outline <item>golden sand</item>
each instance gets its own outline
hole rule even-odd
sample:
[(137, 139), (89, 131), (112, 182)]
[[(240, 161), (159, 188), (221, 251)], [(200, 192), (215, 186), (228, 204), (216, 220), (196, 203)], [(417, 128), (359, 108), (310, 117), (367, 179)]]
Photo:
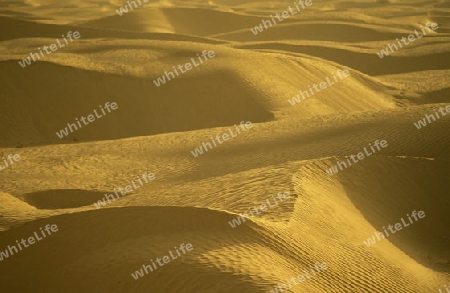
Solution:
[[(128, 2), (120, 0), (13, 0), (0, 2), (0, 157), (17, 154), (21, 159), (0, 171), (0, 252), (48, 224), (58, 225), (58, 232), (0, 262), (0, 293), (45, 292), (261, 293), (268, 292), (318, 293), (327, 292), (423, 293), (444, 291), (450, 280), (449, 210), (450, 170), (450, 115), (443, 115), (419, 129), (414, 124), (450, 104), (450, 6), (447, 0), (386, 0), (314, 0), (311, 5), (255, 34), (250, 30), (295, 5), (292, 0), (164, 0), (143, 2), (121, 16), (116, 11)], [(388, 225), (393, 225), (412, 211), (425, 211), (427, 217), (368, 247), (363, 242)], [(325, 171), (377, 140), (389, 141), (389, 146), (329, 177)], [(59, 130), (109, 101), (117, 103), (119, 109), (59, 138)], [(381, 59), (376, 53), (427, 24), (437, 23), (440, 28)], [(82, 37), (23, 68), (18, 62), (75, 30)], [(143, 173), (154, 173), (157, 178), (97, 209), (94, 204)], [(194, 250), (135, 280), (132, 274), (183, 244), (190, 244)], [(213, 58), (158, 87), (153, 81), (185, 63), (205, 51), (215, 53)], [(237, 127), (240, 121), (251, 121), (252, 128), (194, 157), (192, 151)], [(291, 195), (281, 203), (253, 216), (244, 215), (280, 191)], [(322, 90), (292, 106), (289, 100), (302, 92), (306, 92), (315, 85)], [(320, 263), (328, 267), (310, 278), (291, 280)], [(323, 88), (321, 84), (340, 70), (350, 72), (346, 78)], [(239, 217), (246, 217), (234, 229), (229, 223)]]

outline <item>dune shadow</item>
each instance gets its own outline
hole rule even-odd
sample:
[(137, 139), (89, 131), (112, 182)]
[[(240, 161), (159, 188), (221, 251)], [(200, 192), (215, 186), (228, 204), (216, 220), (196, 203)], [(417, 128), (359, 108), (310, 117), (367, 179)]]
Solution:
[(425, 93), (421, 93), (422, 97), (422, 98), (419, 103), (422, 104), (443, 103), (449, 103), (450, 101), (450, 87), (446, 88), (434, 91)]
[[(241, 77), (229, 71), (219, 70), (213, 73), (193, 76), (186, 75), (167, 82), (158, 87), (149, 79), (108, 74), (52, 64), (47, 62), (38, 62), (28, 67), (25, 72), (13, 61), (0, 62), (0, 69), (9, 70), (10, 85), (4, 88), (5, 97), (0, 97), (0, 101), (5, 101), (3, 109), (21, 121), (15, 132), (28, 133), (26, 137), (17, 138), (13, 133), (7, 122), (0, 119), (0, 145), (14, 147), (14, 141), (8, 141), (7, 136), (19, 140), (22, 145), (37, 145), (53, 143), (67, 143), (119, 139), (123, 138), (228, 126), (238, 124), (242, 121), (250, 121), (254, 123), (271, 121), (275, 118), (268, 106), (259, 102), (258, 97), (260, 92), (242, 81)], [(83, 115), (94, 114), (93, 110), (97, 109), (107, 101), (118, 103), (118, 109), (88, 125), (78, 129), (60, 139), (55, 133)], [(12, 104), (7, 101), (8, 96), (16, 100)], [(34, 117), (24, 123), (22, 117)], [(77, 81), (72, 83), (65, 82), (68, 78)], [(25, 105), (18, 109), (16, 102)], [(65, 93), (61, 97), (54, 93)], [(14, 88), (23, 88), (16, 92)], [(30, 129), (37, 129), (30, 134)]]
[[(253, 35), (249, 29), (242, 30), (216, 35), (217, 39), (240, 42), (249, 42), (249, 36), (251, 36), (250, 42), (258, 41), (263, 42), (285, 40), (308, 40), (342, 42), (356, 43), (370, 41), (381, 41), (394, 39), (402, 36), (402, 33), (386, 32), (381, 32), (372, 27), (364, 27), (359, 24), (337, 23), (339, 22), (329, 23), (318, 23), (286, 23), (270, 27), (257, 35)], [(254, 25), (260, 25), (256, 21)]]
[(415, 96), (412, 97), (410, 96), (400, 94), (398, 95), (394, 95), (395, 98), (401, 100), (406, 100), (416, 105), (438, 104), (441, 103), (449, 103), (450, 101), (450, 88), (444, 88), (442, 89), (433, 91), (425, 92), (419, 92), (420, 98), (418, 98)]
[(23, 195), (23, 200), (29, 204), (39, 209), (62, 209), (75, 208), (90, 205), (99, 200), (103, 197), (106, 192), (92, 191), (87, 190), (71, 189), (62, 189), (58, 190), (48, 190), (30, 193)]
[(305, 54), (317, 57), (348, 66), (368, 75), (381, 75), (407, 73), (409, 72), (433, 70), (443, 70), (448, 69), (448, 65), (441, 60), (449, 60), (450, 52), (435, 53), (428, 55), (407, 57), (395, 56), (388, 56), (380, 59), (377, 54), (360, 53), (342, 49), (310, 45), (298, 45), (271, 43), (255, 44), (239, 46), (239, 48), (246, 49), (265, 49)]
[[(206, 43), (213, 44), (221, 44), (226, 42), (224, 41), (207, 39), (200, 37), (182, 35), (178, 34), (162, 33), (144, 33), (125, 31), (113, 30), (105, 28), (89, 28), (80, 26), (68, 25), (61, 25), (38, 23), (32, 21), (15, 19), (8, 17), (0, 16), (0, 41), (12, 40), (22, 38), (49, 38), (54, 39), (58, 38), (58, 36), (62, 42), (62, 37), (59, 36), (65, 35), (68, 31), (79, 31), (81, 35), (81, 39), (112, 38), (115, 39), (146, 39), (172, 41), (185, 41)], [(11, 30), (12, 26), (15, 30)]]
[[(434, 270), (446, 273), (450, 273), (450, 254), (448, 225), (450, 218), (448, 211), (450, 202), (446, 195), (450, 187), (450, 182), (446, 179), (450, 175), (445, 161), (425, 161), (410, 159), (384, 159), (382, 164), (375, 164), (375, 158), (370, 163), (370, 169), (362, 164), (353, 166), (351, 180), (357, 182), (363, 182), (358, 189), (343, 181), (343, 186), (349, 198), (364, 216), (369, 223), (379, 231), (383, 231), (381, 227), (386, 227), (400, 223), (402, 218), (408, 221), (407, 216), (414, 211), (425, 211), (425, 218), (406, 227), (397, 233), (389, 235), (386, 239), (412, 258), (424, 266)], [(370, 173), (371, 182), (365, 181), (361, 178), (367, 178)], [(367, 237), (373, 236), (368, 233)]]

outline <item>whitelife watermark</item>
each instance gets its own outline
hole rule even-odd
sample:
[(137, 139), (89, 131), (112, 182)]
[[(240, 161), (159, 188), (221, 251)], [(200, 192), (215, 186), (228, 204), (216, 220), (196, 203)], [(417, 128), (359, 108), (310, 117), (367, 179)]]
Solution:
[[(0, 251), (0, 261), (2, 261), (7, 258), (17, 253), (23, 249), (28, 247), (37, 242), (35, 240), (39, 241), (47, 237), (48, 236), (52, 235), (52, 232), (55, 233), (59, 230), (56, 224), (52, 224), (51, 227), (48, 223), (43, 230), (41, 226), (39, 229), (43, 238), (39, 237), (39, 236), (38, 232), (33, 232), (35, 237), (31, 236), (26, 239), (16, 240), (16, 245), (18, 246), (12, 245), (13, 246), (8, 245), (6, 250), (4, 251)], [(23, 248), (22, 247), (23, 244)]]
[(110, 199), (115, 202), (115, 199), (121, 197), (118, 193), (117, 194), (118, 190), (122, 196), (124, 196), (128, 193), (130, 193), (134, 190), (138, 189), (143, 186), (144, 183), (143, 183), (141, 179), (142, 178), (146, 184), (155, 179), (155, 174), (153, 173), (144, 173), (140, 178), (138, 175), (137, 180), (140, 184), (139, 186), (136, 186), (134, 180), (131, 180), (131, 184), (125, 187), (125, 192), (122, 188), (118, 188), (117, 192), (114, 188), (114, 193), (116, 196), (115, 198), (113, 194), (105, 194), (104, 198), (103, 198), (95, 203), (94, 202), (94, 206), (98, 209), (102, 207), (106, 206), (106, 204), (111, 202)]
[[(28, 58), (18, 62), (22, 68), (26, 67), (27, 65), (31, 65), (31, 59), (35, 62), (41, 58), (40, 56), (45, 57), (45, 56), (40, 47), (38, 47), (38, 48), (40, 55), (37, 53), (30, 52), (30, 57), (26, 57)], [(56, 41), (59, 46), (59, 48), (54, 44), (49, 45), (51, 46), (43, 46), (43, 49), (46, 53), (48, 55), (58, 50), (60, 48), (64, 47), (64, 46), (69, 44), (69, 43), (63, 34), (62, 36), (64, 39), (65, 44), (61, 44), (59, 39), (56, 39)], [(72, 36), (75, 40), (80, 38), (81, 37), (79, 32), (77, 31), (73, 32), (73, 36), (71, 31), (67, 32), (67, 36), (70, 40), (70, 42), (73, 42)], [(50, 47), (50, 51), (48, 50)]]
[[(2, 158), (4, 166), (3, 164), (3, 167), (0, 163), (0, 171), (4, 170), (5, 169), (10, 166), (11, 166), (16, 162), (20, 161), (21, 158), (19, 154), (13, 154), (15, 155), (9, 154), (8, 155), (6, 160), (3, 156)], [(9, 160), (9, 164), (8, 162)]]
[[(415, 34), (411, 34), (407, 37), (408, 41), (407, 42), (406, 37), (402, 37), (401, 41), (402, 41), (405, 46), (408, 45), (416, 40), (416, 36), (418, 40), (419, 39), (423, 38), (423, 36), (427, 34), (425, 31), (425, 28), (420, 25), (424, 34), (424, 35), (420, 35), (417, 31), (418, 30), (414, 30)], [(389, 48), (393, 54), (394, 52), (399, 50), (399, 49), (396, 44), (388, 44), (388, 46), (384, 49), (380, 50), (377, 54), (380, 58), (382, 58), (386, 55), (387, 57), (389, 54)], [(438, 29), (438, 24), (434, 22), (434, 23), (430, 24), (428, 21), (425, 25), (429, 32), (430, 32), (434, 31)], [(402, 44), (396, 37), (397, 43), (400, 47), (401, 48), (403, 48)], [(394, 50), (393, 48), (395, 48), (395, 51)]]
[(143, 2), (146, 3), (150, 1), (148, 0), (141, 0), (137, 0), (139, 6), (136, 3), (136, 1), (127, 1), (127, 5), (122, 6), (117, 10), (116, 11), (119, 16), (121, 16), (124, 14), (129, 12), (128, 9), (129, 6), (131, 12), (133, 10), (132, 3), (136, 9), (144, 4), (141, 3)]
[[(428, 115), (427, 113), (425, 116), (422, 120), (418, 120), (417, 123), (414, 123), (417, 129), (421, 129), (423, 127), (427, 126), (427, 119), (429, 124), (433, 123), (432, 122), (430, 118), (433, 118), (434, 123), (436, 120), (437, 122), (436, 116), (439, 120), (441, 118), (436, 110), (434, 108), (436, 117), (432, 114)], [(449, 112), (450, 114), (450, 105), (448, 105), (444, 108), (445, 107), (439, 107), (439, 112), (440, 112), (442, 116), (446, 116)]]
[(317, 276), (316, 272), (319, 273), (324, 271), (328, 269), (328, 265), (325, 262), (321, 263), (315, 263), (314, 268), (310, 266), (309, 267), (312, 274), (312, 277), (307, 270), (303, 270), (304, 274), (300, 274), (289, 279), (286, 279), (286, 283), (277, 284), (276, 287), (268, 292), (266, 293), (280, 293), (286, 290), (286, 292), (290, 292), (292, 291), (288, 291), (294, 286), (291, 285), (297, 286), (301, 283), (312, 278), (313, 277)]
[[(319, 85), (315, 84), (315, 82), (312, 86), (308, 84), (309, 92), (300, 90), (298, 94), (291, 99), (288, 99), (288, 102), (293, 106), (299, 103), (303, 100), (310, 97), (309, 91), (313, 97), (314, 93), (318, 93), (322, 90), (326, 89), (327, 87), (335, 84), (347, 77), (351, 75), (350, 74), (348, 70), (337, 70), (337, 72), (336, 72), (337, 76), (333, 72), (332, 74), (335, 82), (330, 81), (329, 77), (325, 77), (327, 82), (324, 81), (319, 83)], [(336, 79), (339, 75), (340, 80)], [(300, 96), (301, 94), (302, 98), (300, 100)], [(319, 90), (318, 86), (321, 88)], [(315, 92), (313, 90), (314, 88)]]
[[(347, 163), (345, 161), (341, 161), (327, 170), (326, 171), (329, 176), (331, 176), (339, 172), (338, 168), (338, 166), (341, 171), (343, 170), (342, 165), (346, 168), (347, 168), (352, 165), (352, 163), (348, 157), (347, 159)], [(370, 142), (369, 145), (373, 153), (368, 152), (366, 147), (363, 148), (364, 152), (359, 152), (356, 156), (352, 154), (350, 157), (352, 159), (353, 163), (356, 163), (364, 159), (367, 155), (367, 157), (372, 155), (372, 154), (376, 153), (376, 151)], [(382, 141), (377, 140), (373, 143), (379, 152), (381, 150), (380, 145), (383, 149), (384, 148), (388, 146), (388, 144), (386, 140), (382, 140)], [(357, 157), (358, 159), (354, 158)], [(349, 165), (347, 165), (348, 162)]]
[[(83, 116), (79, 119), (84, 123), (82, 124), (87, 125), (91, 122), (94, 122), (96, 117), (100, 118), (106, 115), (105, 111), (101, 105), (99, 106), (101, 109), (103, 115), (98, 115), (97, 110), (93, 110), (94, 114), (95, 112), (95, 117), (94, 116), (93, 114), (90, 114), (86, 117)], [(61, 139), (65, 136), (69, 135), (69, 129), (71, 133), (75, 130), (72, 129), (78, 130), (78, 128), (76, 124), (72, 123), (73, 124), (67, 123), (68, 127), (66, 127), (58, 132), (56, 132), (56, 135)], [(110, 102), (105, 102), (105, 107), (108, 111), (108, 113), (111, 113), (111, 109), (115, 111), (118, 107), (117, 103), (113, 102), (110, 105)], [(78, 124), (79, 128), (83, 128), (78, 118), (75, 118), (77, 125)], [(88, 121), (89, 122), (86, 122), (86, 118)]]
[[(241, 121), (239, 127), (235, 125), (234, 124), (236, 131), (237, 129), (237, 133), (235, 136), (230, 127), (228, 130), (229, 134), (230, 132), (231, 137), (229, 136), (227, 132), (223, 133), (221, 136), (217, 135), (216, 136), (214, 140), (211, 136), (211, 141), (214, 145), (215, 148), (217, 146), (216, 141), (216, 139), (219, 144), (221, 144), (226, 141), (237, 136), (236, 135), (241, 133), (240, 128), (244, 131), (246, 131), (254, 126), (252, 124), (249, 120), (244, 125), (244, 121)], [(208, 145), (210, 150), (214, 147), (208, 142), (203, 142), (201, 146), (193, 151), (191, 151), (191, 152), (194, 157), (198, 157), (201, 154), (203, 154), (203, 146), (206, 153), (208, 150)], [(221, 137), (223, 140), (222, 142), (220, 139)]]
[[(158, 268), (152, 258), (151, 260), (151, 264), (153, 265), (147, 265), (143, 264), (141, 269), (131, 274), (134, 279), (135, 280), (136, 280), (141, 277), (144, 277), (144, 270), (146, 275), (147, 274), (148, 274), (150, 269), (150, 272), (152, 272)], [(161, 267), (165, 265), (163, 264), (167, 264), (173, 260), (177, 259), (177, 258), (182, 256), (179, 251), (177, 247), (174, 247), (176, 252), (178, 256), (174, 256), (174, 255), (170, 249), (169, 253), (170, 257), (166, 255), (161, 258), (156, 258), (156, 263), (158, 263), (159, 267)], [(183, 254), (184, 255), (188, 252), (192, 251), (193, 247), (191, 243), (186, 244), (186, 246), (183, 242), (179, 247)], [(161, 259), (163, 262), (165, 263), (161, 263)]]
[[(423, 211), (419, 211), (418, 214), (415, 210), (411, 213), (411, 217), (408, 213), (407, 216), (409, 220), (409, 224), (408, 225), (402, 217), (401, 219), (401, 223), (396, 223), (394, 226), (390, 225), (388, 226), (388, 230), (393, 234), (401, 230), (405, 227), (410, 226), (410, 225), (425, 217), (425, 212)], [(389, 236), (389, 234), (385, 228), (383, 225), (384, 235), (383, 232), (375, 232), (375, 236), (373, 236), (362, 242), (368, 247), (371, 245), (373, 245), (378, 241), (376, 240), (381, 240), (379, 235), (381, 235), (383, 239)], [(415, 220), (415, 222), (411, 219), (412, 216)], [(392, 229), (395, 228), (395, 230)]]
[(290, 197), (290, 193), (288, 192), (278, 192), (278, 198), (279, 202), (277, 202), (277, 198), (275, 198), (275, 195), (272, 195), (273, 201), (273, 205), (271, 205), (270, 200), (271, 199), (266, 199), (267, 205), (266, 207), (266, 204), (262, 204), (248, 209), (249, 210), (251, 215), (250, 216), (246, 213), (240, 213), (240, 217), (238, 217), (228, 222), (231, 227), (234, 228), (240, 225), (241, 224), (241, 220), (242, 218), (242, 223), (246, 221), (246, 218), (253, 217), (254, 217), (253, 211), (258, 215), (267, 210), (265, 209), (270, 209), (278, 206), (278, 204), (283, 202), (285, 199), (289, 199)]
[[(297, 2), (294, 2), (296, 9), (297, 12), (294, 12), (291, 7), (292, 6), (288, 6), (289, 13), (288, 11), (283, 11), (280, 16), (280, 12), (275, 14), (279, 22), (281, 22), (285, 19), (289, 18), (292, 15), (294, 15), (301, 11), (299, 5), (304, 9), (306, 8), (305, 5), (308, 7), (312, 5), (312, 0), (308, 0), (304, 1), (303, 0), (299, 0), (297, 5)], [(267, 29), (268, 29), (267, 23), (271, 28), (273, 21), (273, 25), (276, 25), (277, 23), (274, 16), (270, 15), (271, 19), (272, 17), (272, 22), (269, 20), (262, 20), (260, 25), (255, 27), (252, 29), (250, 29), (253, 34), (256, 35), (263, 32), (264, 31), (263, 24), (266, 30)]]
[[(196, 67), (203, 63), (203, 58), (205, 62), (209, 60), (208, 57), (211, 59), (215, 57), (215, 54), (213, 50), (208, 51), (207, 53), (205, 49), (202, 53), (202, 55), (196, 54), (200, 63), (200, 64), (196, 63), (194, 58), (191, 58), (192, 63), (188, 62), (184, 65), (180, 64), (179, 63), (178, 68), (181, 72), (181, 73), (185, 73), (193, 68), (192, 64)], [(180, 76), (177, 70), (173, 65), (174, 72), (170, 71), (169, 72), (165, 71), (163, 76), (157, 78), (157, 80), (153, 80), (153, 81), (157, 87), (161, 86), (161, 85), (166, 83), (166, 78), (167, 76), (167, 81), (171, 81), (170, 74), (173, 80), (176, 76)], [(186, 70), (185, 72), (183, 69), (183, 65)]]

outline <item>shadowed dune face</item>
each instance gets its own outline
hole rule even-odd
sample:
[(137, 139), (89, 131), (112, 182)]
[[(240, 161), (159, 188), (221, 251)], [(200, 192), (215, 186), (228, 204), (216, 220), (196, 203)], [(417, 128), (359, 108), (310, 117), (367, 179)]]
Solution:
[[(285, 25), (283, 21), (283, 24), (278, 24), (256, 35), (250, 37), (248, 28), (235, 33), (219, 34), (218, 38), (231, 41), (245, 42), (252, 41), (263, 41), (268, 42), (276, 40), (308, 40), (312, 41), (322, 40), (344, 42), (357, 42), (389, 40), (401, 37), (402, 33), (385, 33), (379, 32), (370, 27), (359, 25), (336, 23), (323, 23), (319, 22)], [(252, 28), (261, 24), (261, 19), (254, 21)]]
[[(406, 222), (413, 211), (424, 211), (426, 216), (419, 221), (390, 236), (388, 240), (420, 263), (432, 269), (450, 273), (450, 247), (448, 243), (450, 236), (448, 225), (450, 221), (450, 199), (447, 195), (450, 189), (448, 162), (415, 158), (383, 158), (376, 161), (367, 162), (366, 166), (357, 166), (349, 173), (341, 181), (349, 197), (364, 216), (378, 231), (390, 224), (400, 223), (402, 217)], [(355, 181), (361, 182), (356, 189), (351, 183)]]
[[(127, 14), (122, 16), (123, 20), (119, 23), (116, 16), (107, 17), (84, 24), (85, 27), (103, 28), (134, 31), (134, 32), (161, 31), (174, 32), (194, 36), (208, 36), (236, 30), (246, 29), (253, 23), (260, 21), (258, 17), (242, 15), (229, 12), (217, 11), (201, 8), (179, 8), (174, 7), (170, 8), (159, 8), (155, 9), (151, 8), (143, 10), (136, 11), (132, 14)], [(192, 22), (192, 18), (203, 21)]]
[[(10, 124), (15, 120), (24, 134), (18, 138), (7, 123), (0, 126), (3, 146), (14, 146), (18, 139), (23, 145), (34, 144), (100, 140), (149, 135), (239, 124), (242, 121), (261, 122), (273, 120), (273, 114), (267, 110), (258, 102), (257, 92), (240, 85), (238, 77), (225, 71), (196, 77), (176, 78), (157, 88), (151, 80), (104, 74), (46, 63), (36, 63), (23, 70), (14, 62), (2, 62), (0, 65), (9, 75), (2, 75), (1, 79), (9, 85), (1, 90), (7, 102), (3, 109), (10, 114)], [(101, 115), (99, 106), (109, 101), (117, 103), (119, 108), (61, 139), (55, 134), (77, 119), (92, 114), (94, 109)], [(52, 72), (52, 76), (40, 75), (42, 71)], [(193, 85), (200, 82), (205, 86), (197, 87)], [(230, 84), (238, 85), (230, 88)]]
[[(447, 162), (430, 159), (405, 157), (383, 157), (369, 158), (341, 171), (332, 178), (328, 177), (325, 170), (344, 158), (329, 159), (313, 163), (301, 169), (295, 177), (296, 191), (304, 194), (314, 202), (321, 199), (312, 199), (325, 191), (338, 199), (348, 199), (354, 205), (353, 214), (348, 214), (346, 218), (361, 222), (369, 221), (371, 228), (358, 231), (357, 241), (362, 244), (364, 240), (374, 235), (375, 231), (382, 231), (390, 225), (394, 226), (397, 223), (402, 223), (401, 218), (410, 225), (395, 233), (388, 232), (389, 236), (382, 240), (407, 254), (416, 261), (432, 269), (450, 273), (450, 248), (448, 244), (450, 234), (448, 230), (450, 201), (447, 195), (450, 188), (450, 183), (447, 179), (450, 174)], [(425, 211), (425, 218), (411, 224), (407, 215), (411, 215), (413, 211)], [(374, 249), (382, 243), (378, 242), (368, 249)], [(298, 215), (298, 219), (302, 219), (305, 215)], [(314, 178), (312, 174), (322, 174)], [(298, 208), (297, 213), (302, 212)]]
[(61, 209), (74, 208), (91, 205), (99, 200), (103, 197), (105, 193), (114, 194), (114, 192), (101, 192), (82, 190), (68, 190), (49, 190), (37, 192), (26, 194), (22, 196), (24, 201), (33, 206), (39, 209)]
[[(53, 40), (65, 34), (69, 31), (77, 31), (82, 32), (82, 39), (89, 39), (115, 38), (122, 39), (159, 39), (167, 41), (181, 40), (190, 42), (215, 43), (224, 43), (224, 41), (208, 39), (192, 36), (155, 32), (157, 33), (149, 32), (139, 33), (140, 29), (135, 30), (138, 32), (133, 32), (118, 30), (112, 30), (100, 27), (83, 28), (78, 26), (68, 25), (55, 25), (38, 23), (30, 21), (13, 19), (9, 17), (0, 17), (0, 41), (13, 40), (23, 38), (48, 38)], [(7, 28), (14, 27), (14, 31)]]
[(394, 96), (397, 100), (405, 99), (415, 104), (421, 105), (432, 104), (448, 104), (450, 101), (450, 88), (443, 88), (428, 92), (424, 92), (414, 93), (409, 96), (405, 96), (406, 92), (400, 90), (399, 94)]
[[(287, 51), (295, 53), (300, 53), (314, 56), (341, 64), (345, 64), (363, 73), (370, 75), (376, 75), (395, 74), (431, 70), (443, 70), (449, 67), (441, 61), (450, 59), (450, 52), (434, 53), (412, 57), (391, 55), (380, 59), (375, 53), (368, 53), (358, 52), (337, 48), (309, 45), (295, 45), (272, 43), (244, 45), (241, 48), (265, 50)], [(390, 66), (386, 66), (387, 62)]]
[(450, 101), (450, 87), (434, 91), (427, 93), (423, 93), (423, 99), (420, 101), (424, 103), (424, 104), (441, 103), (449, 103)]

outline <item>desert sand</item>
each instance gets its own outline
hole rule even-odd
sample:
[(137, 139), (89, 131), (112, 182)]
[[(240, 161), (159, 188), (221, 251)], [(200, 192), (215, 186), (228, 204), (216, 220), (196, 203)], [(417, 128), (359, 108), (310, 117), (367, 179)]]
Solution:
[[(445, 292), (444, 285), (450, 286), (450, 115), (443, 116), (418, 130), (414, 123), (450, 104), (450, 3), (445, 0), (354, 0), (313, 0), (311, 6), (255, 35), (249, 30), (288, 8), (295, 1), (276, 0), (152, 0), (120, 16), (116, 11), (127, 2), (119, 0), (8, 0), (0, 3), (0, 146), (1, 150), (0, 173), (0, 253), (48, 224), (58, 226), (58, 232), (0, 261), (0, 292), (152, 292), (157, 293), (340, 292), (413, 293)], [(376, 140), (387, 140), (389, 146), (330, 177), (325, 171)], [(363, 241), (413, 211), (425, 211), (426, 217), (369, 247)], [(130, 275), (181, 244), (191, 243), (194, 250), (136, 280)], [(158, 87), (152, 82), (175, 66), (186, 63), (205, 50), (215, 52), (215, 57)], [(108, 103), (117, 103), (118, 108), (60, 139), (56, 133), (77, 119)], [(254, 127), (196, 157), (190, 152), (243, 121), (250, 121)], [(287, 100), (341, 70), (348, 70), (348, 77), (293, 106)], [(434, 21), (440, 28), (381, 59), (376, 53)], [(80, 38), (24, 67), (18, 64), (32, 52), (61, 40), (69, 32), (79, 32)], [(154, 173), (155, 179), (97, 209), (93, 204), (147, 172)], [(289, 192), (290, 198), (258, 215), (249, 216), (233, 229), (229, 222), (280, 192)], [(276, 287), (317, 263), (326, 263), (328, 269), (290, 288)], [(20, 161), (5, 164), (8, 155), (20, 154)]]

